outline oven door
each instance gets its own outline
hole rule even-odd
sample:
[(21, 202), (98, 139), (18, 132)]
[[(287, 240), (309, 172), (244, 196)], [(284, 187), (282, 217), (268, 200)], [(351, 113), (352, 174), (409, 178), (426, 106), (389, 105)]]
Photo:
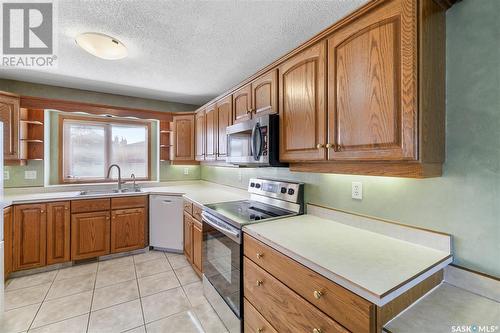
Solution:
[(218, 218), (206, 212), (203, 212), (203, 273), (205, 277), (211, 284), (236, 316), (241, 320), (241, 307), (242, 303), (241, 292), (241, 278), (242, 254), (241, 231)]

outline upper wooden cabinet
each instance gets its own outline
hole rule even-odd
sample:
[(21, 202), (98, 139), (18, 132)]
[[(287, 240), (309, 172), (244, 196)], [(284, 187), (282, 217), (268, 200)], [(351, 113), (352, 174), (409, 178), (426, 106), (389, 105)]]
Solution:
[(47, 265), (70, 261), (70, 240), (71, 236), (70, 231), (71, 224), (70, 209), (70, 201), (65, 201), (61, 202), (47, 203)]
[(251, 84), (249, 84), (234, 92), (232, 96), (233, 100), (233, 122), (235, 123), (251, 119), (252, 107)]
[(268, 114), (278, 113), (278, 86), (277, 71), (278, 70), (274, 69), (262, 75), (253, 81), (251, 85), (252, 93), (252, 108), (253, 116), (258, 116)]
[(195, 159), (194, 151), (195, 143), (194, 144), (195, 116), (193, 115), (184, 115), (180, 116), (173, 116), (173, 141), (171, 159), (174, 161), (194, 161)]
[(329, 121), (328, 156), (330, 160), (413, 160), (417, 158), (417, 107), (416, 103), (417, 77), (415, 70), (417, 49), (416, 39), (417, 35), (416, 11), (412, 9), (412, 1), (404, 1), (387, 2), (339, 29), (328, 40), (328, 113)]
[(227, 139), (226, 128), (232, 124), (232, 96), (230, 95), (216, 102), (217, 116), (217, 159), (221, 160), (225, 160), (227, 152)]
[(280, 125), (280, 161), (287, 162), (321, 160), (326, 160), (326, 152), (323, 148), (326, 143), (326, 100), (325, 91), (326, 69), (326, 43), (323, 41), (301, 52), (283, 63), (279, 68), (279, 96), (281, 108), (279, 113)]
[(217, 132), (218, 134), (217, 128), (217, 124), (216, 111), (215, 104), (207, 106), (205, 110), (205, 124), (206, 128), (205, 133), (206, 133), (205, 138), (206, 141), (205, 146), (205, 160), (215, 160), (216, 156), (216, 152)]
[(3, 123), (3, 149), (5, 161), (16, 160), (20, 160), (19, 129), (20, 123), (19, 119), (20, 113), (20, 100), (19, 96), (11, 95), (13, 94), (0, 93), (0, 119)]
[(200, 110), (202, 111), (197, 112), (195, 116), (195, 158), (197, 161), (201, 161), (205, 160), (205, 136), (206, 138), (205, 129), (205, 110)]
[(14, 210), (13, 225), (13, 237), (14, 241), (13, 248), (13, 271), (34, 268), (45, 266), (46, 262), (46, 204), (27, 204), (15, 206)]
[(277, 101), (277, 69), (264, 74), (253, 81), (234, 92), (232, 96), (233, 100), (233, 122), (236, 123), (250, 119), (254, 117), (278, 112)]

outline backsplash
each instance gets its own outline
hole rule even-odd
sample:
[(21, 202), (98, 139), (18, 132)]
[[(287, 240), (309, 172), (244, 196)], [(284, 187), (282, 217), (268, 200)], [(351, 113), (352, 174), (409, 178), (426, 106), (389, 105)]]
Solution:
[[(452, 234), (456, 264), (496, 276), (500, 276), (500, 263), (498, 256), (500, 245), (498, 241), (500, 230), (500, 144), (499, 137), (500, 119), (500, 99), (497, 93), (500, 73), (500, 50), (494, 40), (500, 40), (500, 29), (484, 30), (484, 26), (496, 26), (496, 16), (492, 14), (500, 11), (500, 1), (483, 1), (479, 7), (472, 1), (463, 1), (454, 5), (447, 13), (447, 107), (446, 160), (442, 177), (419, 180), (399, 178), (322, 174), (293, 173), (287, 168), (222, 168), (203, 166), (200, 171), (202, 179), (245, 189), (250, 177), (267, 177), (301, 181), (307, 184), (305, 190), (306, 202), (337, 208)], [(351, 184), (355, 180), (363, 183), (363, 200), (351, 199)]]
[[(23, 166), (4, 166), (4, 188), (21, 187), (38, 187), (44, 185), (44, 161), (28, 161), (27, 165)], [(36, 179), (25, 179), (25, 171), (32, 171), (36, 172)], [(5, 177), (8, 172), (8, 179)]]

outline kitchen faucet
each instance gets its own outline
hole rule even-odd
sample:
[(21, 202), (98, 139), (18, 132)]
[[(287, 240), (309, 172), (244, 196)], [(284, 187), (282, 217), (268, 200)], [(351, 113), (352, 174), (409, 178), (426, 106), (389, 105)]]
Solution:
[(118, 192), (122, 192), (121, 185), (126, 182), (122, 182), (121, 177), (121, 169), (118, 164), (113, 164), (109, 166), (107, 173), (107, 178), (109, 179), (112, 167), (116, 167), (118, 170)]

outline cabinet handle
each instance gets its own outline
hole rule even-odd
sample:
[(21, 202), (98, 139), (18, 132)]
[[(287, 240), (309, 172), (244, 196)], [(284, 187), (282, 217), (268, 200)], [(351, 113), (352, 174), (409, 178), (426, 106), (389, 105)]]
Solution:
[(43, 213), (44, 213), (44, 212), (43, 208), (40, 212)]
[(256, 255), (258, 259), (259, 259), (263, 258), (264, 254), (262, 253), (257, 253)]
[(335, 148), (335, 144), (327, 143), (326, 146), (326, 148)]
[(256, 286), (261, 286), (263, 283), (263, 281), (261, 280), (257, 280), (256, 282)]
[(319, 144), (319, 142), (316, 146), (317, 149), (320, 149), (325, 147), (325, 145), (323, 144)]
[(313, 328), (312, 332), (315, 333), (323, 333), (323, 331), (319, 328)]
[(260, 333), (264, 332), (264, 328), (259, 328), (255, 331), (258, 333)]
[(70, 209), (66, 207), (65, 208), (66, 211)]
[(324, 294), (320, 291), (316, 291), (316, 289), (313, 294), (316, 299), (320, 299), (323, 295)]

